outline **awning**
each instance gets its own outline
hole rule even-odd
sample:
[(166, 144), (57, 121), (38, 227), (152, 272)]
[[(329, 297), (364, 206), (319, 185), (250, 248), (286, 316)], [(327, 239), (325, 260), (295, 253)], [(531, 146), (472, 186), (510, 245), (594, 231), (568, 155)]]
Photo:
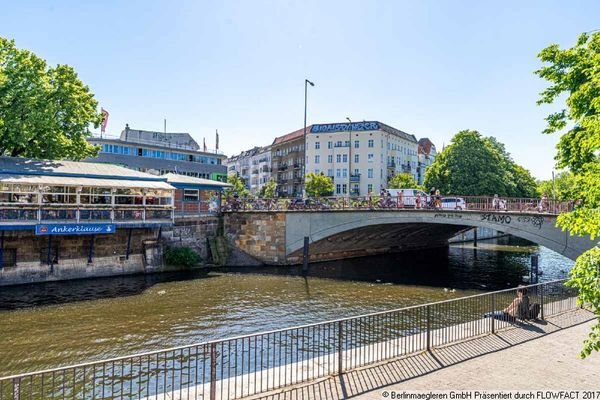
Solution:
[(69, 177), (46, 175), (0, 175), (0, 183), (9, 184), (39, 185), (52, 186), (91, 187), (114, 188), (156, 189), (171, 190), (175, 190), (174, 187), (163, 181), (129, 180), (74, 177)]

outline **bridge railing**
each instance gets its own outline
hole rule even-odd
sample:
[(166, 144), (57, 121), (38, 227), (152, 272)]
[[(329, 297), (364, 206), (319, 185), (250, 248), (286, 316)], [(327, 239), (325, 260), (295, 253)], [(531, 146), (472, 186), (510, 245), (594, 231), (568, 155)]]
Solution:
[[(0, 399), (134, 399), (234, 399), (258, 394), (291, 385), (343, 372), (359, 367), (415, 353), (511, 327), (519, 329), (525, 322), (508, 317), (485, 318), (483, 314), (506, 308), (517, 295), (517, 288), (348, 318), (179, 347), (90, 363), (0, 378)], [(564, 280), (526, 286), (530, 302), (540, 304), (540, 319), (576, 308), (576, 290), (563, 286)]]
[(435, 211), (446, 210), (454, 210), (461, 211), (465, 210), (478, 211), (521, 212), (558, 214), (572, 210), (574, 203), (569, 201), (561, 201), (549, 199), (523, 198), (504, 198), (484, 196), (450, 196), (430, 197), (428, 196), (365, 196), (343, 197), (326, 197), (299, 199), (295, 198), (289, 199), (274, 198), (266, 199), (234, 198), (226, 199), (222, 207), (222, 211), (258, 211), (311, 210), (323, 211), (350, 210), (414, 209)]

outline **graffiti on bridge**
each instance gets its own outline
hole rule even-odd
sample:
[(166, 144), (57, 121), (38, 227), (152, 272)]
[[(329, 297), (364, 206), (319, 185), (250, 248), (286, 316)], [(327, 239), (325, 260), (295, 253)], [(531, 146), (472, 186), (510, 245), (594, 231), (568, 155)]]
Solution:
[(510, 224), (512, 219), (510, 215), (498, 215), (490, 213), (486, 213), (481, 215), (481, 221), (485, 221), (497, 223), (502, 224), (506, 224), (506, 225)]
[(517, 219), (518, 222), (527, 223), (531, 223), (531, 224), (539, 229), (541, 229), (542, 226), (544, 222), (544, 217), (542, 216), (519, 216)]

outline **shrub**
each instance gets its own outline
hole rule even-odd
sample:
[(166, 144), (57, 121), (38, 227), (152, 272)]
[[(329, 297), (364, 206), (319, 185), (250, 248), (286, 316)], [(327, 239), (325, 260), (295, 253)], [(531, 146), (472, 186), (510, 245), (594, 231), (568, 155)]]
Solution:
[(202, 258), (192, 249), (188, 247), (176, 247), (174, 248), (170, 248), (166, 251), (165, 256), (166, 263), (169, 265), (178, 265), (188, 267), (193, 267), (199, 264)]

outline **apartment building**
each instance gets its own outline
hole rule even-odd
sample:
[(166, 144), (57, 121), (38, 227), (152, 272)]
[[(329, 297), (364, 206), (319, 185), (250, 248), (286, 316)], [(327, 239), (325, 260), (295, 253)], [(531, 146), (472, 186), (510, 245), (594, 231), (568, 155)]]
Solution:
[(409, 134), (378, 121), (366, 121), (362, 122), (322, 124), (316, 124), (307, 128), (306, 143), (306, 172), (322, 173), (327, 176), (331, 177), (334, 183), (334, 196), (366, 196), (369, 192), (376, 193), (383, 188), (388, 188), (388, 182), (396, 173), (410, 173), (417, 181), (418, 177), (418, 143), (414, 135)]
[(241, 152), (240, 154), (229, 158), (226, 162), (227, 166), (228, 175), (235, 174), (242, 178), (248, 190), (253, 194), (257, 194), (264, 185), (268, 182), (271, 177), (271, 146), (266, 146), (262, 147), (255, 147), (249, 150)]
[[(305, 141), (304, 129), (300, 129), (288, 134), (275, 138), (271, 146), (271, 154), (272, 176), (277, 186), (276, 191), (278, 197), (293, 197), (302, 196), (304, 187), (303, 182), (304, 170), (304, 139)], [(310, 126), (305, 129), (307, 133), (311, 128)]]
[(427, 169), (435, 160), (437, 154), (435, 145), (427, 138), (421, 138), (418, 142), (418, 161), (417, 172), (418, 182), (421, 186), (424, 183), (425, 173)]

